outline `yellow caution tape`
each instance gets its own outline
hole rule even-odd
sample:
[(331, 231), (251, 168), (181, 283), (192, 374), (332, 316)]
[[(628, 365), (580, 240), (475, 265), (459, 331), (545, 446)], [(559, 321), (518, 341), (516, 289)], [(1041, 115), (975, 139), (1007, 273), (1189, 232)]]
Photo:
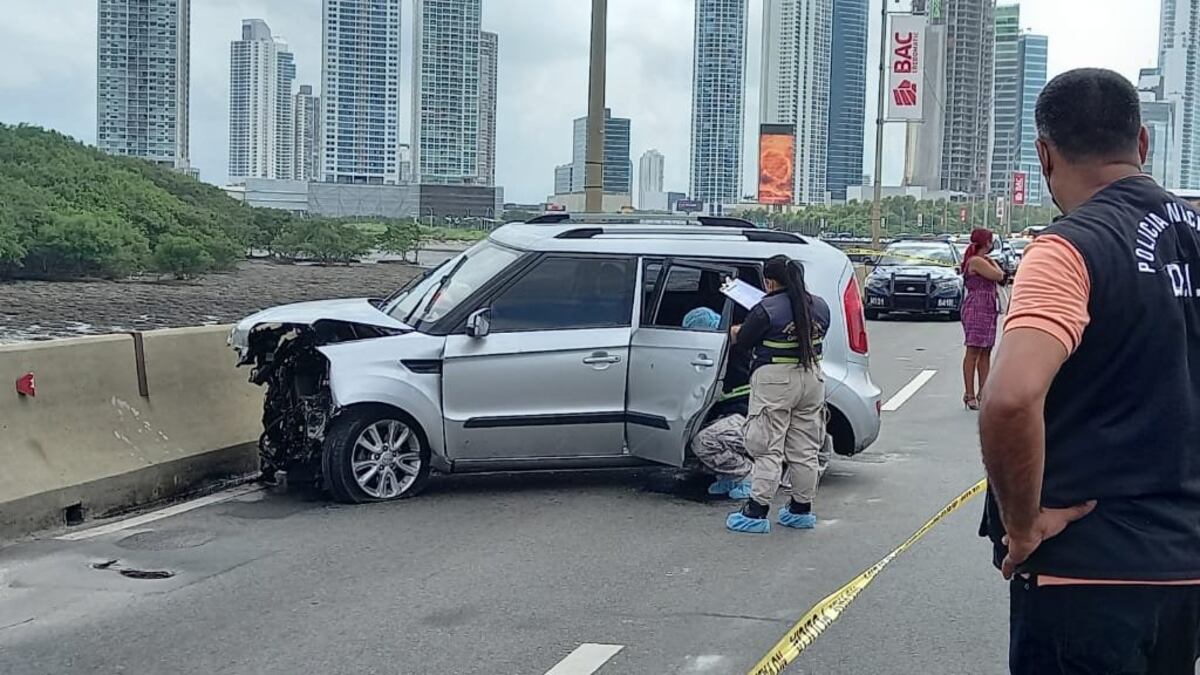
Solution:
[(958, 496), (927, 522), (908, 539), (850, 582), (819, 602), (802, 617), (761, 661), (751, 670), (749, 675), (777, 675), (793, 662), (838, 618), (845, 609), (875, 578), (878, 574), (898, 556), (922, 538), (936, 525), (986, 488), (986, 480), (981, 480), (973, 486)]
[(956, 267), (956, 265), (935, 259), (895, 252), (889, 253), (871, 249), (861, 249), (853, 248), (851, 249), (843, 249), (843, 253), (850, 255), (856, 255), (876, 257), (883, 256), (890, 256), (926, 265), (944, 267)]

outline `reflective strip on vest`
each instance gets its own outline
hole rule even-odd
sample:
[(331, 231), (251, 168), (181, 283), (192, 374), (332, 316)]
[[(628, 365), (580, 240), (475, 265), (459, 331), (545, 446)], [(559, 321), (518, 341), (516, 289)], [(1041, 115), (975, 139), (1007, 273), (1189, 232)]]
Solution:
[(749, 385), (743, 385), (745, 386), (738, 387), (722, 395), (718, 401), (722, 402), (750, 395), (751, 389)]
[(798, 341), (785, 341), (763, 340), (762, 345), (768, 348), (785, 350), (788, 349), (798, 349), (800, 345)]

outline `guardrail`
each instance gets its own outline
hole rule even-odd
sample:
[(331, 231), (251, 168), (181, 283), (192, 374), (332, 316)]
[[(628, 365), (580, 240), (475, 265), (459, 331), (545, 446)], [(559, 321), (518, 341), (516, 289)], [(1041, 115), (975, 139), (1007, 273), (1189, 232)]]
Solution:
[[(75, 338), (46, 342), (0, 346), (0, 380), (6, 389), (0, 398), (0, 536), (12, 538), (37, 530), (119, 511), (193, 491), (206, 481), (245, 475), (258, 469), (255, 442), (261, 430), (262, 390), (248, 383), (246, 371), (233, 368), (233, 356), (226, 344), (227, 326), (157, 330), (143, 333)], [(31, 373), (23, 388), (34, 395), (21, 394), (10, 384)]]

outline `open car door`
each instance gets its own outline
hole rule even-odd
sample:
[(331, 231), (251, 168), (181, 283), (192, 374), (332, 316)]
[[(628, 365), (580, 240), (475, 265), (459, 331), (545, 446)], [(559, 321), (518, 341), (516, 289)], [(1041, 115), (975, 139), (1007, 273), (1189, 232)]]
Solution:
[[(693, 261), (668, 259), (661, 263), (653, 262), (643, 265), (644, 287), (653, 282), (645, 296), (640, 324), (632, 334), (627, 390), (626, 415), (626, 442), (631, 455), (674, 466), (683, 465), (686, 447), (703, 416), (720, 394), (733, 303), (718, 291), (722, 280), (737, 276), (737, 269)], [(720, 326), (689, 329), (682, 326), (687, 311), (705, 306), (721, 315)]]

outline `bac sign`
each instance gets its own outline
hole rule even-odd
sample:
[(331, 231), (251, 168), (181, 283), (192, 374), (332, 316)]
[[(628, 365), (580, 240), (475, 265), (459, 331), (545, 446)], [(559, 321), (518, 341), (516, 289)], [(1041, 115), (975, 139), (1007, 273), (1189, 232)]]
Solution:
[(1012, 202), (1014, 206), (1023, 206), (1026, 204), (1027, 192), (1027, 174), (1024, 172), (1014, 172), (1012, 183), (1013, 187)]
[(923, 119), (923, 93), (924, 71), (923, 55), (926, 16), (901, 14), (892, 16), (889, 40), (888, 101), (886, 119), (896, 121), (919, 121)]

